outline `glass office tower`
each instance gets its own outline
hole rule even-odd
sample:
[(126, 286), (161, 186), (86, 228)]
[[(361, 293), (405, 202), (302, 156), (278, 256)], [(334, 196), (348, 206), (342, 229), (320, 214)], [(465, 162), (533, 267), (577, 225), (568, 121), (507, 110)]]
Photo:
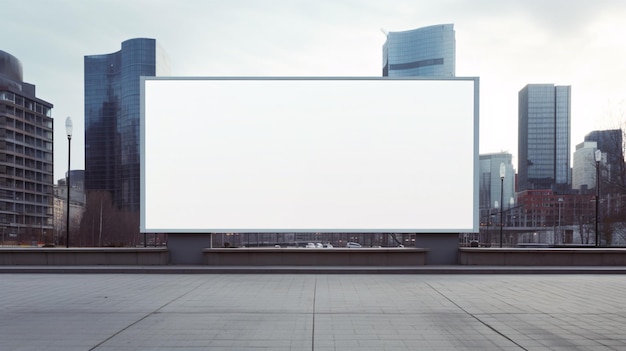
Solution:
[(605, 174), (605, 181), (622, 183), (621, 177), (623, 177), (625, 168), (623, 146), (623, 129), (612, 129), (610, 130), (600, 130), (592, 131), (584, 137), (584, 142), (596, 142), (599, 150), (606, 155)]
[(455, 33), (453, 24), (441, 24), (406, 31), (386, 33), (387, 39), (383, 46), (383, 77), (417, 76), (448, 77), (455, 77)]
[(568, 189), (571, 184), (570, 158), (571, 102), (571, 86), (555, 86), (551, 84), (529, 84), (519, 92), (518, 133), (518, 191), (537, 189), (551, 189), (556, 191)]
[(53, 121), (51, 115), (52, 104), (36, 97), (34, 85), (22, 81), (22, 65), (18, 59), (4, 51), (0, 51), (0, 227), (2, 244), (13, 243), (52, 242), (53, 226)]
[(109, 54), (84, 56), (85, 124), (85, 190), (106, 190), (112, 194), (114, 203), (121, 209), (131, 211), (138, 211), (140, 203), (140, 82), (140, 76), (155, 76), (169, 73), (166, 55), (154, 39), (139, 38), (123, 41), (121, 51)]

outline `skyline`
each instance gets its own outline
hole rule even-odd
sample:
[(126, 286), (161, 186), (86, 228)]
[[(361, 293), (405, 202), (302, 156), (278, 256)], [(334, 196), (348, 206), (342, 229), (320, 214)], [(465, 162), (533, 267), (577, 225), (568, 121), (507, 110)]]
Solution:
[(618, 79), (626, 73), (626, 38), (620, 36), (622, 19), (626, 14), (626, 3), (615, 0), (575, 3), (560, 0), (544, 1), (472, 1), (452, 0), (434, 3), (423, 1), (342, 1), (328, 2), (272, 0), (263, 2), (240, 0), (225, 3), (194, 0), (178, 1), (119, 1), (29, 0), (18, 2), (0, 0), (3, 12), (12, 14), (3, 20), (8, 34), (0, 42), (0, 48), (22, 61), (25, 82), (35, 84), (37, 97), (54, 104), (55, 133), (54, 180), (62, 178), (67, 168), (67, 139), (64, 128), (65, 117), (70, 116), (74, 124), (72, 143), (72, 169), (84, 169), (84, 56), (113, 53), (120, 50), (122, 41), (139, 37), (154, 38), (169, 55), (171, 76), (269, 76), (382, 77), (382, 46), (386, 38), (381, 31), (402, 31), (431, 25), (452, 23), (456, 33), (456, 76), (480, 78), (480, 154), (510, 151), (517, 171), (517, 142), (518, 92), (528, 84), (548, 83), (572, 86), (572, 127), (571, 150), (592, 130), (620, 128), (624, 122), (624, 103), (626, 88)]

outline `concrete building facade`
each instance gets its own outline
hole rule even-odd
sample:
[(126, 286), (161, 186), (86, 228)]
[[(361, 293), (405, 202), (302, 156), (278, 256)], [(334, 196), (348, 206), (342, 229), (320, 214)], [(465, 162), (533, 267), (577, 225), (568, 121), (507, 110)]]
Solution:
[(53, 133), (52, 104), (37, 97), (35, 91), (35, 85), (24, 82), (21, 61), (4, 51), (0, 51), (0, 227), (3, 243), (9, 241), (22, 244), (46, 241), (46, 237), (52, 234), (53, 224)]
[(572, 180), (572, 189), (584, 191), (595, 188), (597, 184), (596, 175), (596, 170), (595, 151), (598, 150), (596, 141), (586, 141), (577, 145), (576, 146), (576, 150), (573, 155)]

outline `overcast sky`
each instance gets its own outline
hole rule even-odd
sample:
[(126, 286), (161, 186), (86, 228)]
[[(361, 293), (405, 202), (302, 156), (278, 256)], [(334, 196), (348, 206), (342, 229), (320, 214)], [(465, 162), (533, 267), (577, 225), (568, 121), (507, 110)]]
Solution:
[(381, 30), (399, 31), (437, 24), (454, 23), (456, 33), (456, 76), (479, 76), (481, 80), (480, 137), (480, 153), (507, 151), (514, 155), (514, 167), (517, 168), (517, 144), (518, 92), (528, 83), (549, 83), (572, 86), (572, 150), (591, 130), (621, 127), (626, 120), (624, 101), (626, 97), (626, 37), (623, 26), (626, 15), (626, 1), (618, 0), (334, 0), (236, 0), (222, 1), (200, 0), (0, 0), (2, 14), (0, 48), (22, 61), (25, 81), (36, 85), (38, 97), (54, 104), (55, 134), (55, 180), (63, 177), (67, 167), (67, 141), (64, 128), (65, 117), (72, 116), (75, 132), (72, 141), (72, 169), (84, 169), (84, 97), (83, 60), (85, 55), (106, 54), (120, 51), (122, 41), (138, 37), (156, 38), (169, 56), (172, 76), (382, 76), (382, 46), (386, 38)]

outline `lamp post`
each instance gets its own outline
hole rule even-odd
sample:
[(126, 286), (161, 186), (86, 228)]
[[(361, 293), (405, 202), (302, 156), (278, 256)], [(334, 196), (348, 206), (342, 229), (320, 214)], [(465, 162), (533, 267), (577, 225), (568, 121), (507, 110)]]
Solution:
[(600, 184), (600, 178), (599, 167), (602, 156), (602, 151), (598, 149), (595, 151), (596, 173), (596, 179), (595, 214), (595, 241), (596, 247), (600, 245), (599, 238), (598, 224), (599, 220), (599, 206)]
[[(495, 225), (495, 218), (500, 208), (500, 205), (497, 199), (494, 202), (494, 211), (490, 218), (491, 224), (494, 225)], [(492, 240), (491, 230), (490, 232), (489, 239), (489, 243), (491, 247)]]
[(71, 144), (71, 140), (73, 129), (71, 118), (68, 116), (65, 122), (66, 133), (68, 140), (68, 167), (66, 183), (67, 185), (67, 200), (66, 223), (66, 247), (69, 248), (70, 219), (70, 191), (71, 187), (70, 184), (70, 176)]
[(561, 224), (561, 210), (563, 202), (564, 201), (563, 198), (558, 198), (558, 237), (561, 244), (564, 244), (564, 240), (563, 235)]
[(516, 226), (515, 219), (515, 213), (511, 210), (513, 209), (515, 205), (515, 201), (514, 197), (510, 197), (509, 204), (509, 215), (508, 213), (509, 219), (506, 221), (511, 224), (509, 225), (514, 227)]
[(501, 183), (501, 191), (500, 202), (501, 206), (500, 211), (500, 248), (504, 247), (503, 246), (503, 214), (504, 210), (503, 201), (503, 183), (506, 171), (506, 168), (503, 162), (500, 165), (499, 171)]

